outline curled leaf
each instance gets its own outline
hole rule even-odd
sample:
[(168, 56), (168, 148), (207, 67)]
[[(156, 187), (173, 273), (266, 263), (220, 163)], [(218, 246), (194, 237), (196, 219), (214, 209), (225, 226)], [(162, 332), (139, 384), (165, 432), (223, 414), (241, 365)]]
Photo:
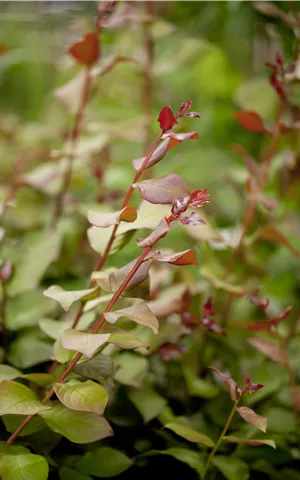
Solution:
[[(169, 150), (170, 138), (165, 138), (155, 150), (147, 163), (146, 168), (149, 168), (157, 163), (162, 159), (163, 159), (166, 154)], [(141, 157), (143, 158), (138, 158), (133, 161), (133, 165), (136, 170), (139, 170), (142, 166), (146, 158), (147, 157)]]
[(163, 218), (157, 226), (150, 234), (150, 235), (143, 239), (139, 238), (138, 240), (137, 238), (137, 245), (141, 248), (145, 248), (153, 246), (156, 242), (165, 236), (168, 232), (170, 228), (169, 224), (166, 218)]
[(232, 401), (236, 401), (238, 397), (237, 394), (238, 389), (237, 384), (232, 378), (227, 376), (223, 374), (217, 369), (214, 367), (210, 366), (209, 368), (213, 370), (216, 374), (220, 376), (221, 378), (226, 384), (230, 397)]
[(178, 123), (170, 106), (164, 106), (160, 112), (158, 119), (158, 121), (160, 125), (162, 131), (167, 131), (171, 129), (174, 125)]
[(193, 131), (193, 132), (184, 133), (180, 133), (168, 132), (163, 135), (163, 138), (167, 138), (169, 139), (168, 150), (172, 149), (174, 147), (178, 144), (190, 139), (199, 139), (199, 137), (198, 133)]
[(237, 407), (236, 410), (244, 420), (265, 433), (267, 428), (267, 418), (263, 416), (258, 415), (255, 411), (245, 406), (241, 406), (243, 407)]
[(107, 322), (114, 324), (119, 318), (124, 317), (128, 318), (134, 322), (145, 326), (151, 328), (154, 334), (157, 335), (158, 333), (158, 329), (159, 325), (158, 321), (156, 317), (150, 309), (145, 303), (141, 303), (121, 310), (117, 310), (113, 312), (107, 312), (103, 314)]
[(88, 33), (83, 39), (76, 42), (68, 49), (68, 53), (77, 61), (84, 64), (89, 65), (95, 62), (99, 59), (100, 53), (98, 38), (98, 35), (95, 33)]
[(97, 227), (104, 228), (109, 227), (113, 225), (119, 225), (121, 221), (129, 222), (133, 222), (137, 219), (137, 214), (136, 209), (132, 206), (125, 206), (122, 210), (112, 213), (106, 213), (98, 212), (91, 210), (88, 211), (88, 219), (91, 224)]
[(158, 251), (153, 253), (153, 258), (158, 261), (164, 263), (168, 263), (176, 265), (198, 265), (198, 264), (194, 250), (190, 249), (185, 251), (171, 254), (170, 255), (162, 254)]
[(91, 299), (98, 295), (99, 291), (98, 287), (83, 290), (73, 291), (66, 291), (58, 285), (53, 285), (44, 291), (43, 295), (56, 301), (60, 304), (65, 311), (68, 311), (73, 303), (79, 300), (86, 301)]
[[(109, 275), (109, 282), (111, 291), (115, 293), (128, 275), (138, 260), (139, 259), (135, 259), (120, 269), (113, 272)], [(152, 261), (153, 260), (149, 259), (144, 261), (133, 276), (127, 285), (125, 290), (128, 291), (132, 290), (134, 287), (142, 283), (146, 278), (148, 274)]]

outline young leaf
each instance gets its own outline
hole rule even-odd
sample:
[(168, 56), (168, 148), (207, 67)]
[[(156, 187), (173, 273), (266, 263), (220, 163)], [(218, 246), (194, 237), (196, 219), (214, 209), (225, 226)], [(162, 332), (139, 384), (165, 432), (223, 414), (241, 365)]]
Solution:
[(65, 407), (65, 406), (58, 402), (52, 402), (52, 408), (39, 413), (39, 414), (45, 421), (51, 430), (64, 436), (72, 442), (80, 444), (84, 444), (94, 442), (113, 435), (113, 432), (109, 424), (105, 418), (94, 413), (89, 412), (75, 411)]
[(238, 458), (218, 455), (214, 457), (214, 458), (212, 463), (222, 474), (227, 480), (248, 480), (250, 477), (249, 470), (249, 466), (244, 462)]
[(188, 215), (184, 216), (182, 215), (178, 218), (181, 224), (189, 226), (204, 225), (207, 223), (195, 212), (192, 212)]
[(149, 388), (144, 388), (140, 389), (131, 389), (128, 394), (129, 398), (143, 417), (145, 423), (149, 423), (152, 419), (156, 418), (163, 409), (167, 404), (167, 400), (153, 390)]
[(95, 62), (99, 59), (100, 53), (98, 38), (98, 35), (95, 33), (88, 33), (83, 39), (76, 42), (68, 49), (68, 53), (77, 61), (84, 64), (89, 65)]
[(98, 287), (83, 290), (73, 291), (66, 291), (58, 285), (53, 285), (47, 289), (43, 292), (44, 296), (48, 297), (58, 302), (62, 307), (66, 311), (68, 311), (73, 303), (80, 300), (85, 301), (95, 297), (93, 296), (97, 294)]
[(237, 390), (238, 388), (236, 383), (232, 378), (227, 376), (223, 374), (217, 369), (214, 367), (208, 367), (210, 368), (218, 375), (221, 377), (221, 378), (226, 384), (230, 397), (232, 401), (236, 401), (238, 397), (237, 396)]
[(14, 455), (10, 454), (4, 455), (0, 460), (0, 473), (2, 480), (47, 480), (49, 468), (46, 458), (42, 456), (28, 453)]
[(158, 204), (172, 204), (173, 200), (179, 197), (184, 197), (189, 195), (189, 191), (186, 185), (179, 175), (175, 174), (171, 174), (166, 176), (154, 179), (145, 180), (139, 183), (133, 184), (134, 187), (139, 189), (143, 198), (151, 203)]
[(110, 478), (119, 475), (128, 469), (133, 464), (132, 460), (119, 450), (107, 446), (103, 446), (95, 449), (84, 454), (76, 465), (76, 467), (80, 472), (102, 478)]
[(198, 133), (193, 131), (193, 132), (184, 133), (180, 133), (168, 132), (163, 135), (163, 138), (167, 138), (170, 140), (168, 146), (168, 150), (172, 149), (174, 147), (178, 144), (190, 139), (199, 139), (199, 137)]
[(111, 312), (104, 313), (105, 318), (109, 323), (114, 324), (119, 318), (124, 317), (128, 318), (136, 323), (146, 326), (152, 329), (153, 333), (156, 335), (158, 334), (158, 330), (159, 324), (157, 319), (145, 302), (124, 309)]
[(278, 363), (284, 364), (285, 362), (284, 358), (279, 348), (270, 342), (267, 341), (262, 339), (253, 337), (254, 338), (249, 338), (247, 341), (255, 348), (269, 358), (275, 362)]
[(55, 383), (53, 386), (55, 392), (59, 400), (67, 407), (73, 410), (79, 411), (92, 412), (99, 415), (103, 415), (108, 399), (108, 395), (105, 389), (100, 385), (90, 380), (83, 382), (73, 379), (66, 383)]
[(162, 110), (160, 112), (158, 119), (159, 124), (162, 131), (167, 131), (171, 129), (174, 125), (178, 123), (170, 106), (164, 106)]
[(236, 112), (235, 111), (234, 116), (238, 121), (243, 128), (252, 132), (263, 133), (270, 133), (269, 129), (265, 126), (264, 122), (260, 115), (257, 112), (253, 111), (248, 111), (244, 110), (246, 111), (242, 111)]
[[(149, 168), (157, 163), (164, 158), (169, 149), (170, 139), (166, 137), (160, 144), (153, 153), (148, 162), (146, 168)], [(138, 158), (134, 160), (133, 161), (133, 165), (136, 170), (139, 170), (142, 166), (146, 158), (147, 157), (141, 157), (143, 158)]]
[(180, 266), (183, 265), (198, 265), (198, 264), (194, 250), (190, 249), (188, 250), (168, 255), (164, 254), (161, 254), (161, 252), (154, 252), (154, 256), (153, 258), (157, 261), (163, 263), (167, 263)]
[(80, 352), (87, 357), (91, 358), (97, 350), (99, 348), (109, 340), (111, 334), (91, 334), (82, 332), (72, 329), (68, 329), (63, 332), (61, 338), (61, 342), (64, 349), (70, 350), (74, 350)]
[(0, 383), (0, 415), (8, 414), (23, 415), (33, 415), (43, 410), (47, 410), (49, 407), (41, 404), (38, 400), (34, 392), (24, 385), (13, 381), (4, 380), (4, 381)]
[(252, 446), (258, 446), (267, 445), (275, 449), (276, 449), (276, 445), (274, 441), (275, 440), (268, 439), (264, 440), (260, 439), (252, 439), (244, 438), (233, 436), (225, 436), (223, 439), (233, 443), (244, 444)]
[(214, 446), (214, 442), (208, 437), (193, 429), (184, 425), (177, 423), (169, 423), (165, 425), (165, 427), (171, 430), (178, 435), (182, 437), (191, 442), (202, 444), (207, 446), (208, 447), (212, 447)]
[(121, 221), (130, 222), (134, 222), (137, 217), (137, 213), (135, 208), (131, 206), (126, 206), (121, 210), (117, 212), (111, 213), (104, 213), (98, 212), (91, 210), (88, 211), (88, 219), (91, 224), (97, 227), (104, 228), (109, 227), (113, 225), (119, 225)]
[(157, 226), (146, 238), (142, 239), (143, 238), (138, 238), (136, 242), (139, 247), (141, 248), (145, 248), (153, 246), (155, 243), (166, 235), (170, 229), (169, 223), (168, 222), (166, 218), (163, 218)]
[(267, 425), (267, 418), (263, 416), (261, 416), (257, 414), (253, 410), (248, 407), (244, 406), (240, 407), (237, 407), (236, 410), (244, 420), (251, 424), (258, 429), (266, 433)]

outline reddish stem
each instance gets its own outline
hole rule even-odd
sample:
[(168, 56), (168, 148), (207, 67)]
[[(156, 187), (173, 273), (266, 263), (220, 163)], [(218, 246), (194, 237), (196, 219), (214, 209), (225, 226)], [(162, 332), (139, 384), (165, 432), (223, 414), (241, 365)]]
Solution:
[(3, 278), (1, 281), (2, 291), (1, 312), (2, 324), (1, 323), (2, 329), (2, 343), (4, 354), (4, 361), (7, 362), (8, 358), (8, 333), (6, 325), (7, 302), (7, 293), (6, 282)]

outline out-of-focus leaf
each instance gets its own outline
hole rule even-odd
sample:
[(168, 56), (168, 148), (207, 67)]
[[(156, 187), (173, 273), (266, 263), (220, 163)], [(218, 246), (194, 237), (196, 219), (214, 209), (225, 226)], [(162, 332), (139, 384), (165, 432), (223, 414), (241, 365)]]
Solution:
[(61, 342), (63, 347), (68, 350), (74, 350), (80, 352), (87, 357), (90, 358), (93, 356), (97, 349), (107, 342), (111, 334), (91, 334), (82, 332), (72, 329), (68, 329), (63, 332), (61, 339)]
[(113, 325), (104, 324), (102, 328), (101, 327), (101, 332), (111, 334), (107, 342), (115, 345), (121, 349), (134, 349), (142, 347), (147, 347), (148, 345), (131, 332), (117, 327)]
[(165, 425), (165, 428), (167, 428), (173, 431), (173, 432), (189, 441), (195, 443), (203, 444), (207, 446), (208, 447), (213, 447), (214, 443), (210, 438), (191, 428), (178, 423), (170, 423)]
[(130, 399), (137, 409), (141, 414), (146, 424), (159, 415), (159, 414), (167, 404), (167, 400), (150, 388), (145, 388), (143, 389), (131, 389), (128, 394)]
[(151, 450), (142, 455), (144, 456), (161, 455), (168, 455), (173, 457), (177, 460), (181, 462), (185, 463), (195, 470), (201, 475), (203, 474), (204, 470), (204, 464), (200, 457), (199, 458), (199, 453), (192, 450), (182, 448), (175, 447), (165, 450)]
[(282, 354), (279, 348), (272, 343), (266, 340), (258, 338), (252, 337), (254, 338), (249, 338), (247, 341), (255, 348), (262, 353), (275, 362), (284, 364), (285, 362)]
[(94, 413), (88, 412), (80, 412), (72, 410), (57, 402), (53, 402), (52, 407), (48, 410), (40, 412), (40, 415), (45, 421), (51, 430), (64, 436), (72, 442), (82, 444), (93, 442), (113, 435), (113, 432), (109, 424), (105, 418)]
[(5, 380), (0, 383), (0, 414), (33, 415), (43, 410), (47, 410), (49, 407), (41, 404), (38, 400), (34, 392), (24, 385), (17, 382)]
[(241, 460), (237, 458), (226, 456), (216, 455), (213, 460), (213, 465), (218, 468), (227, 480), (248, 480), (250, 477), (249, 468), (247, 464)]
[[(68, 319), (60, 321), (54, 320), (49, 318), (45, 318), (40, 320), (39, 325), (40, 329), (47, 335), (54, 340), (56, 340), (60, 338), (64, 330), (71, 328), (73, 323), (73, 318)], [(89, 312), (82, 315), (80, 319), (77, 324), (77, 330), (84, 330), (88, 328), (94, 320), (95, 316), (95, 312)]]
[(202, 267), (200, 271), (201, 275), (211, 282), (214, 287), (220, 289), (238, 296), (242, 296), (246, 293), (245, 289), (242, 287), (237, 285), (233, 285), (223, 280), (218, 278), (211, 272), (209, 270), (207, 267)]
[(137, 245), (141, 248), (145, 248), (153, 246), (155, 243), (166, 235), (170, 229), (169, 223), (167, 222), (166, 218), (163, 218), (157, 226), (147, 237), (143, 239), (141, 238), (137, 239)]
[(157, 319), (145, 302), (124, 309), (111, 312), (104, 313), (104, 317), (109, 323), (114, 324), (119, 318), (124, 317), (128, 318), (134, 322), (148, 327), (152, 329), (153, 333), (156, 335), (158, 334), (158, 330), (159, 324)]
[(221, 378), (225, 383), (227, 387), (230, 397), (232, 401), (236, 401), (238, 397), (237, 396), (237, 384), (232, 378), (221, 373), (219, 370), (214, 367), (210, 367), (215, 373), (221, 377)]
[(263, 416), (258, 415), (258, 414), (248, 407), (244, 406), (240, 407), (235, 408), (237, 411), (243, 419), (265, 433), (267, 428), (267, 418)]
[(267, 439), (251, 439), (233, 436), (225, 436), (224, 439), (230, 442), (239, 444), (243, 444), (253, 446), (258, 446), (267, 445), (273, 448), (274, 449), (276, 449), (276, 445), (274, 441), (275, 440)]
[(35, 326), (41, 318), (45, 317), (53, 313), (55, 306), (52, 301), (44, 297), (41, 291), (37, 289), (22, 293), (8, 299), (7, 308), (7, 327), (13, 331), (20, 330), (30, 326)]
[(40, 333), (35, 331), (31, 332), (24, 331), (16, 340), (11, 342), (9, 350), (9, 362), (16, 367), (22, 369), (28, 368), (34, 365), (50, 360), (52, 357), (52, 345), (47, 342), (43, 341), (40, 337)]
[[(11, 433), (15, 432), (18, 427), (24, 422), (24, 415), (12, 415), (8, 414), (2, 416), (2, 421), (4, 422), (6, 430)], [(31, 421), (19, 434), (21, 436), (25, 436), (33, 434), (44, 429), (45, 429), (45, 423), (41, 417), (35, 416)]]
[(98, 212), (91, 210), (88, 211), (88, 219), (91, 224), (97, 227), (105, 228), (109, 227), (113, 225), (119, 225), (121, 221), (128, 222), (134, 222), (137, 217), (137, 213), (135, 208), (131, 206), (126, 206), (121, 210), (117, 212), (111, 213), (104, 213)]
[(45, 373), (28, 373), (30, 374), (22, 375), (22, 378), (24, 378), (29, 381), (34, 383), (39, 386), (42, 387), (52, 386), (55, 380), (55, 376), (53, 374)]
[(114, 376), (115, 380), (123, 384), (134, 387), (139, 388), (143, 382), (147, 374), (148, 368), (148, 362), (145, 358), (133, 353), (129, 352), (121, 352), (116, 359), (116, 364), (118, 368)]
[(0, 382), (2, 382), (4, 380), (12, 380), (20, 376), (22, 376), (22, 372), (9, 365), (1, 364), (0, 367)]
[(83, 382), (73, 379), (66, 383), (55, 383), (53, 386), (55, 392), (59, 400), (67, 407), (73, 410), (79, 411), (92, 412), (99, 415), (103, 415), (108, 399), (108, 395), (105, 389), (100, 385), (90, 380)]
[(110, 447), (103, 446), (88, 452), (84, 455), (76, 465), (76, 468), (83, 473), (92, 475), (98, 478), (110, 478), (119, 475), (128, 469), (133, 464), (132, 460), (120, 451)]
[(86, 65), (90, 65), (99, 59), (100, 53), (98, 37), (97, 33), (93, 32), (85, 35), (83, 39), (76, 42), (68, 48), (68, 52), (77, 62), (82, 63)]
[(93, 480), (91, 476), (80, 473), (77, 471), (73, 469), (65, 467), (63, 467), (59, 469), (59, 474), (60, 480)]
[(268, 129), (265, 125), (262, 118), (261, 117), (257, 112), (253, 111), (242, 111), (238, 112), (235, 112), (234, 115), (235, 117), (243, 128), (252, 132), (261, 133), (270, 133)]
[(43, 292), (44, 296), (52, 299), (58, 302), (62, 307), (66, 311), (68, 311), (73, 303), (79, 300), (83, 301), (87, 301), (98, 296), (99, 291), (98, 287), (83, 290), (75, 291), (66, 291), (58, 285), (53, 285), (47, 289)]
[(144, 199), (151, 203), (158, 204), (171, 204), (176, 198), (188, 196), (189, 195), (189, 191), (186, 185), (179, 175), (175, 174), (171, 174), (164, 177), (153, 179), (145, 180), (141, 182), (134, 185), (134, 187), (138, 189)]
[(112, 359), (106, 355), (102, 354), (99, 354), (90, 360), (78, 364), (74, 367), (74, 371), (79, 374), (85, 377), (93, 379), (99, 381), (100, 383), (104, 383), (106, 379), (114, 374), (114, 365)]
[(265, 225), (256, 232), (253, 238), (253, 241), (265, 240), (274, 243), (287, 247), (295, 257), (299, 257), (300, 253), (290, 242), (285, 236), (282, 232), (272, 225)]

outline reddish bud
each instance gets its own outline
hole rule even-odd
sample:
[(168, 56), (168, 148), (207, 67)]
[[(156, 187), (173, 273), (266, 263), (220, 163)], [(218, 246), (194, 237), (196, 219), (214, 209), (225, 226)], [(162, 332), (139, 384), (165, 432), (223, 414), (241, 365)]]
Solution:
[(185, 212), (189, 206), (190, 196), (186, 196), (184, 197), (176, 198), (173, 202), (171, 212), (175, 217), (179, 216), (180, 214)]
[(243, 389), (239, 388), (238, 389), (238, 393), (240, 396), (247, 392), (252, 393), (253, 393), (264, 387), (264, 385), (260, 384), (253, 384), (250, 379), (251, 378), (247, 377), (246, 384), (244, 388)]
[(259, 296), (259, 290), (257, 289), (255, 290), (249, 294), (245, 294), (244, 297), (246, 299), (252, 303), (258, 308), (264, 311), (268, 307), (270, 302), (269, 299), (260, 299)]
[(9, 279), (12, 273), (12, 265), (11, 261), (7, 260), (1, 268), (0, 273), (1, 280), (5, 282)]
[(195, 208), (202, 207), (204, 204), (209, 203), (210, 200), (207, 197), (207, 188), (204, 190), (197, 190), (193, 191), (190, 195), (190, 199), (189, 206), (193, 208)]
[(209, 331), (216, 334), (225, 336), (226, 334), (223, 328), (218, 325), (215, 321), (207, 317), (205, 317), (201, 319), (201, 322), (204, 328)]
[(202, 225), (207, 223), (195, 212), (192, 212), (192, 213), (186, 216), (181, 216), (177, 219), (184, 225), (191, 226)]
[(100, 51), (99, 46), (98, 37), (96, 33), (88, 33), (83, 39), (76, 42), (68, 49), (68, 53), (77, 61), (84, 64), (89, 65), (95, 62), (99, 59), (100, 55)]
[(283, 59), (280, 53), (278, 52), (276, 52), (275, 57), (275, 61), (277, 65), (283, 65)]
[(161, 357), (163, 361), (168, 362), (177, 358), (181, 355), (182, 351), (181, 347), (177, 345), (169, 343), (162, 345), (158, 350), (159, 354)]
[(188, 312), (184, 312), (181, 316), (181, 321), (182, 325), (186, 327), (188, 330), (193, 331), (199, 324), (198, 320), (195, 316)]
[(292, 308), (292, 306), (289, 306), (278, 316), (272, 319), (270, 323), (271, 323), (272, 326), (276, 326), (283, 320), (290, 316)]
[(205, 314), (205, 315), (212, 316), (216, 315), (216, 313), (213, 308), (212, 301), (212, 296), (210, 296), (205, 304), (204, 304), (202, 308)]
[(159, 115), (158, 120), (159, 123), (162, 131), (167, 131), (171, 129), (174, 125), (178, 123), (170, 106), (164, 106)]
[(192, 100), (188, 100), (188, 101), (181, 104), (178, 114), (178, 116), (183, 116), (189, 111), (193, 104), (193, 102)]

